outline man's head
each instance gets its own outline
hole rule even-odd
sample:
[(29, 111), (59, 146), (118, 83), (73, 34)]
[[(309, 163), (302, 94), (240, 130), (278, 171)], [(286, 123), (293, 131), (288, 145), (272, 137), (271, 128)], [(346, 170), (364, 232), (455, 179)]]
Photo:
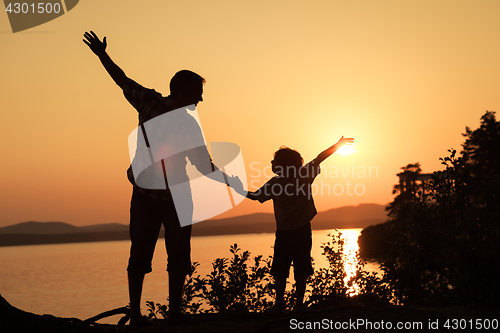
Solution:
[(295, 177), (295, 173), (297, 169), (301, 167), (303, 163), (303, 158), (299, 152), (286, 146), (282, 146), (279, 150), (274, 153), (274, 158), (272, 162), (272, 171), (277, 174), (283, 176), (288, 177), (292, 176)]
[(175, 74), (172, 78), (170, 82), (170, 93), (175, 102), (181, 107), (186, 106), (193, 104), (197, 104), (198, 102), (203, 101), (202, 95), (203, 93), (203, 84), (206, 82), (204, 78), (197, 74), (191, 71), (187, 70), (181, 70)]

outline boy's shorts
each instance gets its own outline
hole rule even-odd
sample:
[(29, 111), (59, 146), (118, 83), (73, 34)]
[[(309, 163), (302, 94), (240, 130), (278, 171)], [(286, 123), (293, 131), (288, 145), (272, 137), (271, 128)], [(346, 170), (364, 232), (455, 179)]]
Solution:
[(187, 274), (191, 273), (190, 241), (191, 237), (191, 225), (184, 227), (180, 227), (180, 225), (173, 200), (163, 200), (149, 197), (134, 188), (132, 196), (130, 212), (130, 229), (131, 247), (128, 267), (127, 271), (139, 272), (145, 274), (152, 271), (152, 266), (151, 264), (161, 225), (163, 224), (165, 228), (165, 244), (168, 257), (167, 260), (167, 271), (174, 271)]
[(276, 230), (276, 238), (274, 248), (274, 253), (271, 274), (276, 277), (288, 277), (291, 264), (293, 262), (295, 277), (301, 276), (311, 276), (314, 272), (311, 262), (312, 235), (311, 228), (311, 223), (306, 223), (308, 224), (292, 230)]

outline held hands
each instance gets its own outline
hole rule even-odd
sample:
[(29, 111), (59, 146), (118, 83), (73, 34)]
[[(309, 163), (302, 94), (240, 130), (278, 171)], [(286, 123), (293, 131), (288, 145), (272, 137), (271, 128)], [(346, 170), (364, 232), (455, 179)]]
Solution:
[(243, 183), (241, 181), (238, 176), (232, 176), (234, 177), (230, 177), (228, 186), (232, 187), (235, 191), (237, 193), (243, 196), (246, 196), (247, 192), (243, 187)]
[(96, 34), (92, 31), (89, 32), (85, 32), (84, 36), (85, 38), (83, 42), (88, 45), (91, 50), (98, 56), (105, 54), (105, 52), (107, 45), (106, 38), (105, 36), (102, 42), (101, 42)]

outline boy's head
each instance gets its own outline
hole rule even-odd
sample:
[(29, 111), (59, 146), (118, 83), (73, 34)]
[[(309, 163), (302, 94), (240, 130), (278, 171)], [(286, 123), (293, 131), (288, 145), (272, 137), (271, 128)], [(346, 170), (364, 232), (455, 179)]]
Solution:
[(181, 70), (175, 74), (172, 78), (170, 82), (170, 90), (172, 98), (181, 106), (185, 106), (193, 104), (197, 104), (198, 102), (203, 101), (202, 95), (203, 93), (203, 86), (205, 82), (205, 79), (199, 75), (191, 71), (187, 70)]
[(303, 165), (303, 159), (299, 152), (295, 150), (285, 146), (281, 146), (278, 151), (275, 152), (273, 161), (271, 161), (272, 165), (272, 171), (277, 174), (283, 176), (291, 175), (295, 175), (295, 170), (299, 168)]

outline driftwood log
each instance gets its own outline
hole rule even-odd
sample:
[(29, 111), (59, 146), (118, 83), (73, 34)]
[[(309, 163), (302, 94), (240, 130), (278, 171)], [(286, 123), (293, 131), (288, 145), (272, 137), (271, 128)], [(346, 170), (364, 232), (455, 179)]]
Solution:
[[(21, 310), (13, 306), (0, 295), (0, 332), (4, 333), (33, 332), (63, 333), (108, 332), (117, 332), (121, 330), (126, 330), (125, 325), (129, 318), (129, 313), (128, 308), (124, 307), (104, 312), (93, 317), (83, 320), (76, 318), (61, 318), (46, 314), (42, 315), (38, 315)], [(118, 325), (95, 324), (95, 322), (101, 319), (109, 317), (118, 314), (124, 314), (125, 316), (121, 318)]]

